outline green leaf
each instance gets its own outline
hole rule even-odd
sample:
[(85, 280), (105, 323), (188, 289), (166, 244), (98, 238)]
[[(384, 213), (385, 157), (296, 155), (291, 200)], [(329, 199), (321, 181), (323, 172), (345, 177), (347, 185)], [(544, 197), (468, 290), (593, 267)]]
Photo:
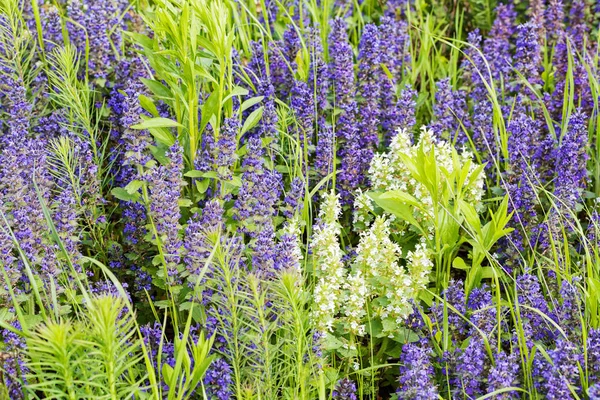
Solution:
[(453, 269), (454, 268), (462, 270), (467, 270), (470, 268), (461, 257), (456, 257), (452, 262)]
[(200, 132), (203, 132), (206, 126), (209, 122), (220, 106), (218, 103), (218, 91), (216, 90), (211, 93), (211, 94), (202, 107), (201, 120)]
[(143, 186), (144, 182), (139, 180), (133, 180), (124, 188), (126, 192), (130, 194), (131, 195), (135, 194), (139, 189)]
[(118, 199), (124, 201), (132, 201), (136, 202), (139, 197), (139, 193), (129, 193), (126, 189), (122, 188), (114, 188), (111, 190), (111, 194)]
[(185, 177), (196, 178), (200, 178), (204, 177), (204, 172), (196, 170), (190, 170), (184, 174)]
[(160, 117), (156, 118), (145, 119), (142, 123), (131, 126), (132, 129), (142, 130), (146, 129), (159, 128), (182, 127), (184, 126), (175, 121), (167, 118)]
[(190, 199), (184, 198), (180, 198), (178, 201), (178, 205), (181, 207), (190, 207), (194, 204), (193, 203)]
[(170, 386), (171, 386), (176, 382), (173, 382), (173, 368), (167, 364), (165, 363), (162, 368), (162, 372), (165, 382)]
[(196, 187), (199, 193), (205, 193), (208, 188), (210, 184), (210, 180), (208, 179), (204, 179), (200, 180), (197, 180), (196, 183)]
[(241, 132), (241, 134), (248, 132), (248, 131), (256, 126), (262, 117), (264, 107), (260, 107), (255, 110), (248, 116), (244, 122)]
[(240, 107), (240, 111), (242, 112), (251, 107), (261, 102), (264, 98), (264, 96), (255, 96), (257, 97), (253, 97), (243, 102)]
[[(223, 104), (228, 100), (234, 96), (247, 96), (249, 93), (248, 89), (244, 88), (240, 86), (235, 86), (231, 91), (223, 100)], [(244, 108), (242, 108), (241, 111), (244, 111)]]
[(424, 232), (421, 226), (415, 218), (413, 214), (413, 208), (402, 200), (402, 197), (398, 197), (393, 195), (387, 196), (372, 192), (367, 193), (367, 195), (372, 198), (375, 203), (385, 211), (394, 215), (403, 220), (408, 222), (416, 228), (422, 233)]
[(161, 98), (171, 98), (174, 96), (173, 95), (169, 89), (160, 82), (158, 81), (149, 79), (141, 78), (142, 82), (157, 96)]
[(157, 108), (152, 99), (144, 95), (140, 95), (139, 98), (140, 104), (144, 110), (145, 110), (151, 114), (155, 117), (159, 117), (159, 113)]

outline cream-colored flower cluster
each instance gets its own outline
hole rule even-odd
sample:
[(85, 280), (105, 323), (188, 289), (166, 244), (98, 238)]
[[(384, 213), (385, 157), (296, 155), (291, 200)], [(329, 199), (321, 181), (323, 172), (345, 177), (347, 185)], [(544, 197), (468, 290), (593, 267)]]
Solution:
[(317, 280), (314, 291), (314, 304), (312, 316), (316, 330), (324, 333), (331, 331), (342, 299), (342, 290), (345, 279), (345, 272), (342, 260), (342, 253), (338, 238), (341, 232), (338, 220), (341, 209), (338, 196), (332, 192), (325, 195), (319, 214), (320, 222), (315, 226), (312, 241), (313, 256), (315, 261), (315, 273)]
[[(369, 172), (372, 189), (379, 192), (400, 191), (413, 197), (420, 204), (411, 208), (415, 220), (424, 227), (426, 232), (410, 250), (403, 252), (399, 244), (392, 240), (392, 234), (400, 236), (409, 233), (408, 224), (398, 224), (397, 216), (387, 213), (374, 217), (376, 208), (368, 193), (358, 192), (355, 197), (354, 220), (355, 230), (361, 231), (355, 259), (348, 271), (344, 266), (338, 238), (341, 232), (337, 221), (340, 211), (339, 199), (333, 194), (326, 195), (319, 214), (320, 223), (315, 227), (312, 244), (317, 282), (315, 288), (313, 318), (316, 329), (324, 333), (331, 332), (335, 323), (340, 323), (346, 331), (359, 336), (367, 334), (365, 324), (368, 311), (382, 320), (382, 334), (393, 336), (398, 327), (413, 311), (412, 305), (422, 289), (426, 288), (434, 265), (430, 248), (434, 232), (435, 207), (440, 208), (440, 204), (434, 204), (432, 190), (438, 190), (434, 194), (445, 193), (454, 196), (460, 193), (461, 199), (479, 208), (483, 194), (484, 177), (479, 166), (472, 161), (473, 155), (465, 150), (459, 155), (451, 144), (435, 138), (430, 130), (423, 128), (418, 142), (413, 145), (409, 133), (401, 129), (392, 140), (389, 152), (374, 156)], [(433, 189), (430, 182), (437, 182), (438, 187)], [(428, 163), (425, 170), (421, 169), (423, 163)], [(449, 206), (442, 203), (441, 208)]]
[(375, 155), (371, 163), (369, 173), (372, 189), (385, 191), (400, 190), (413, 196), (424, 206), (416, 211), (415, 216), (418, 221), (422, 222), (430, 229), (433, 212), (433, 200), (430, 192), (425, 185), (415, 178), (404, 159), (416, 160), (421, 147), (427, 155), (433, 152), (438, 170), (445, 172), (439, 175), (438, 194), (444, 190), (444, 185), (448, 185), (447, 176), (451, 176), (457, 167), (462, 168), (470, 161), (469, 173), (474, 182), (468, 182), (467, 190), (463, 200), (471, 204), (477, 209), (482, 209), (481, 202), (484, 192), (483, 186), (485, 177), (483, 173), (473, 174), (479, 166), (473, 162), (473, 154), (465, 149), (458, 157), (458, 165), (455, 161), (456, 151), (450, 143), (436, 138), (431, 130), (423, 127), (417, 143), (413, 145), (407, 130), (400, 130), (396, 136), (392, 139), (389, 152)]

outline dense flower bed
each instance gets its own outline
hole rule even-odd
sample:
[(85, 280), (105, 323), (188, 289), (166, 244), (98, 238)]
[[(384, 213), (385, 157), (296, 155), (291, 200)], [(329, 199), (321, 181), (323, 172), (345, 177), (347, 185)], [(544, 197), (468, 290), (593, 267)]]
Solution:
[(478, 1), (350, 1), (108, 0), (5, 0), (0, 6), (0, 267), (0, 321), (2, 339), (0, 398), (305, 399), (456, 399), (497, 398), (600, 399), (600, 262), (597, 203), (600, 178), (598, 138), (599, 83), (598, 8), (584, 0)]

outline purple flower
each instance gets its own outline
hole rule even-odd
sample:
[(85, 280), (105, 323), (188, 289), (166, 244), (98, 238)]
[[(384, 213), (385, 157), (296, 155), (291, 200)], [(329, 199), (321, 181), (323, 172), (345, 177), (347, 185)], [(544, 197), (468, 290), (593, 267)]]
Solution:
[[(497, 309), (492, 300), (492, 295), (488, 289), (487, 284), (483, 284), (480, 288), (474, 288), (471, 292), (467, 303), (468, 307), (472, 312), (470, 319), (473, 324), (485, 334), (487, 335), (490, 340), (495, 340), (495, 335), (493, 333), (497, 323)], [(476, 336), (480, 334), (472, 329), (471, 336)]]
[[(495, 364), (490, 369), (488, 375), (487, 393), (491, 393), (495, 391), (510, 387), (518, 387), (519, 367), (519, 361), (514, 353), (507, 354), (502, 351), (496, 355)], [(493, 397), (496, 399), (508, 400), (519, 399), (518, 391), (508, 391)]]
[(280, 265), (276, 263), (276, 250), (274, 229), (271, 220), (266, 220), (260, 228), (258, 232), (254, 234), (255, 240), (251, 247), (253, 251), (252, 258), (252, 270), (260, 277), (264, 279), (269, 279), (274, 277), (277, 268)]
[(434, 369), (430, 359), (432, 351), (423, 340), (421, 343), (408, 343), (403, 346), (400, 358), (400, 368), (399, 387), (396, 392), (399, 400), (433, 400), (438, 398), (438, 393), (434, 378)]
[(410, 130), (416, 125), (416, 101), (417, 93), (410, 85), (406, 85), (406, 86), (401, 92), (397, 104), (396, 108), (398, 111), (397, 119), (398, 121), (398, 127)]
[(40, 11), (42, 20), (42, 26), (45, 51), (48, 52), (52, 51), (55, 47), (63, 45), (63, 41), (62, 28), (60, 16), (58, 9), (50, 4), (45, 7), (42, 7)]
[(522, 321), (523, 328), (528, 339), (541, 340), (553, 339), (555, 335), (554, 329), (547, 317), (554, 321), (555, 317), (551, 312), (544, 297), (537, 277), (529, 274), (524, 274), (516, 278), (517, 297), (519, 306), (520, 317)]
[(160, 237), (160, 245), (164, 255), (168, 277), (163, 278), (170, 284), (180, 284), (180, 279), (178, 266), (180, 262), (180, 255), (183, 244), (179, 235), (180, 226), (179, 222), (181, 215), (178, 203), (183, 183), (183, 158), (181, 146), (176, 142), (166, 154), (169, 160), (168, 165), (158, 165), (148, 171), (148, 182), (150, 202), (150, 214), (157, 232)]
[[(223, 209), (218, 200), (214, 199), (206, 203), (201, 217), (196, 213), (188, 222), (185, 232), (184, 246), (185, 250), (184, 262), (192, 280), (189, 284), (193, 287), (196, 283), (196, 280), (210, 258), (211, 253), (215, 244), (211, 242), (211, 235), (218, 234), (224, 230), (224, 224), (222, 219)], [(210, 267), (206, 272), (207, 277), (211, 275)]]
[[(448, 322), (451, 332), (461, 335), (465, 333), (467, 328), (466, 324), (461, 316), (466, 316), (466, 304), (464, 290), (464, 283), (460, 280), (450, 280), (447, 289), (444, 290), (443, 294), (446, 303), (454, 308), (456, 312), (449, 307), (447, 308)], [(435, 321), (440, 329), (444, 320), (444, 303), (435, 302), (431, 309)]]
[(300, 261), (298, 257), (302, 254), (298, 254), (299, 250), (298, 245), (298, 237), (292, 233), (284, 233), (277, 244), (276, 249), (276, 253), (274, 267), (275, 271), (300, 271)]
[(289, 96), (293, 85), (294, 78), (294, 74), (297, 68), (296, 61), (296, 57), (301, 48), (301, 41), (294, 25), (289, 25), (283, 35), (283, 40), (278, 42), (270, 42), (270, 55), (269, 53), (271, 78), (278, 98), (286, 100)]
[(79, 237), (77, 205), (73, 190), (69, 185), (59, 193), (56, 199), (56, 206), (53, 218), (59, 237), (64, 247), (69, 258), (77, 270), (80, 270), (79, 262), (81, 255), (78, 248), (79, 244)]
[(322, 44), (319, 29), (313, 28), (308, 33), (308, 47), (310, 58), (310, 66), (308, 82), (315, 94), (315, 102), (318, 116), (323, 117), (323, 111), (327, 108), (328, 104), (327, 96), (329, 91), (329, 67), (324, 60)]
[(378, 128), (380, 121), (379, 100), (381, 88), (381, 72), (380, 68), (381, 58), (381, 54), (379, 32), (376, 26), (372, 24), (367, 24), (364, 28), (359, 45), (358, 66), (358, 85), (359, 107), (360, 125), (359, 123), (360, 135), (360, 143), (363, 148), (365, 165), (365, 170), (372, 159), (374, 150), (379, 144)]
[(600, 400), (600, 383), (595, 383), (588, 388), (588, 392), (587, 392), (589, 399), (590, 400)]
[(514, 22), (516, 18), (516, 13), (513, 6), (511, 2), (508, 4), (499, 4), (496, 9), (496, 16), (491, 30), (487, 38), (484, 43), (484, 53), (488, 58), (494, 79), (499, 81), (502, 76), (507, 77), (511, 69), (512, 64), (510, 44), (510, 40), (515, 32)]
[(282, 211), (283, 215), (287, 218), (291, 218), (297, 213), (301, 213), (304, 203), (304, 195), (305, 185), (303, 181), (298, 176), (291, 181), (290, 190), (286, 194), (284, 200), (285, 205)]
[(544, 381), (543, 391), (545, 391), (546, 398), (550, 400), (561, 400), (573, 398), (571, 392), (571, 388), (578, 392), (579, 376), (579, 365), (583, 362), (576, 346), (570, 342), (565, 340), (560, 339), (556, 341), (556, 349), (547, 351), (552, 361), (550, 364), (546, 363), (546, 368), (539, 371)]
[(306, 82), (295, 80), (291, 93), (290, 106), (296, 118), (297, 124), (297, 133), (300, 146), (308, 151), (312, 143), (315, 129), (315, 105), (314, 92)]
[[(354, 103), (355, 85), (353, 51), (348, 39), (347, 28), (346, 24), (343, 19), (339, 18), (330, 21), (331, 29), (329, 37), (329, 52), (331, 57), (330, 72), (334, 94), (334, 106), (345, 111)], [(340, 132), (341, 137), (345, 137), (343, 132)]]
[(279, 197), (281, 186), (281, 177), (278, 172), (266, 170), (264, 164), (262, 143), (260, 139), (256, 138), (250, 138), (247, 143), (247, 153), (242, 164), (244, 171), (242, 175), (242, 186), (239, 191), (238, 196), (235, 202), (234, 218), (242, 222), (242, 229), (246, 232), (251, 232), (256, 229), (260, 229), (261, 225), (269, 221), (275, 213), (275, 205)]
[(587, 337), (587, 355), (588, 359), (587, 364), (589, 367), (589, 373), (596, 381), (600, 380), (600, 329), (589, 329)]
[(460, 397), (465, 394), (467, 398), (476, 398), (483, 393), (483, 379), (487, 358), (483, 342), (478, 336), (472, 336), (466, 348), (462, 351), (458, 357), (456, 367), (456, 396)]
[(332, 398), (335, 400), (357, 400), (357, 391), (356, 384), (351, 380), (347, 378), (343, 378), (337, 382), (335, 388), (332, 393)]
[(468, 137), (465, 132), (470, 128), (470, 121), (468, 117), (468, 111), (464, 92), (460, 90), (454, 91), (451, 86), (449, 77), (437, 82), (437, 91), (435, 95), (434, 115), (435, 121), (431, 127), (434, 133), (441, 139), (453, 140), (458, 146), (468, 145)]
[(388, 17), (383, 17), (379, 28), (381, 39), (381, 63), (387, 67), (392, 76), (390, 79), (383, 71), (380, 72), (381, 78), (381, 123), (384, 137), (391, 138), (400, 126), (400, 116), (403, 111), (396, 103), (395, 99), (396, 89), (396, 85), (402, 78), (404, 64), (408, 64), (410, 60), (408, 49), (410, 42), (407, 32), (407, 26), (405, 22), (396, 20)]
[(561, 140), (555, 156), (556, 162), (556, 176), (554, 193), (557, 199), (558, 206), (567, 210), (573, 210), (576, 204), (582, 201), (582, 192), (586, 189), (587, 173), (587, 161), (589, 157), (587, 153), (588, 146), (588, 141), (587, 122), (585, 114), (579, 110), (571, 115), (567, 131)]
[(231, 366), (223, 359), (219, 358), (211, 363), (203, 379), (203, 382), (206, 389), (206, 395), (209, 400), (228, 400), (232, 398), (232, 388), (233, 383)]
[(547, 8), (545, 12), (545, 29), (548, 41), (551, 44), (555, 44), (564, 31), (565, 27), (565, 23), (564, 6), (562, 0), (550, 0)]
[[(543, 83), (540, 76), (541, 50), (539, 40), (539, 27), (532, 22), (517, 26), (517, 32), (516, 47), (514, 59), (514, 65), (516, 70), (523, 77), (515, 76), (515, 83), (524, 79), (533, 85), (540, 85)], [(521, 84), (515, 84), (515, 91), (519, 91)], [(531, 99), (536, 98), (531, 93)]]
[[(232, 177), (232, 172), (231, 170), (236, 160), (237, 140), (237, 135), (241, 128), (238, 118), (235, 116), (230, 118), (225, 119), (220, 132), (217, 143), (212, 150), (212, 155), (218, 175), (221, 179), (230, 180)], [(211, 134), (208, 130), (205, 134)]]
[(560, 295), (562, 302), (556, 308), (556, 315), (559, 325), (566, 331), (568, 336), (574, 341), (578, 340), (580, 336), (578, 329), (581, 325), (581, 320), (583, 313), (581, 307), (583, 303), (582, 299), (576, 284), (577, 280), (573, 278), (573, 283), (563, 279), (560, 290)]
[(586, 19), (586, 10), (588, 7), (585, 0), (573, 0), (569, 12), (569, 23), (567, 29), (567, 31), (572, 39), (576, 49), (580, 49), (584, 47), (584, 39), (588, 38), (588, 46), (589, 44), (589, 36), (588, 34), (589, 30)]
[[(9, 355), (2, 362), (3, 382), (7, 389), (10, 399), (19, 400), (25, 398), (23, 389), (27, 383), (26, 375), (30, 372), (24, 361), (23, 356), (26, 349), (26, 342), (21, 336), (7, 329), (2, 329), (3, 344), (5, 344), (4, 352)], [(20, 322), (16, 321), (11, 324), (16, 330), (21, 330)]]
[(357, 127), (357, 105), (354, 99), (355, 91), (355, 82), (353, 56), (353, 51), (348, 39), (345, 22), (338, 18), (331, 21), (331, 31), (329, 37), (329, 52), (331, 56), (330, 71), (334, 97), (334, 107), (340, 110), (339, 116), (334, 122), (337, 137), (340, 142), (339, 157), (342, 161), (338, 171), (337, 179), (339, 183), (341, 192), (345, 202), (351, 202), (353, 193), (363, 180), (363, 175), (368, 163), (365, 159), (360, 140), (361, 133)]

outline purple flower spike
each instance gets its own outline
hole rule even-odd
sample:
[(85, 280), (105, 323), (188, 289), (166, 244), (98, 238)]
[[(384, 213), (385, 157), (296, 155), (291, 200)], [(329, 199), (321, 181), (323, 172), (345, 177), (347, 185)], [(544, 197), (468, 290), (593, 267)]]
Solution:
[(423, 340), (421, 343), (409, 343), (404, 345), (402, 351), (400, 358), (400, 376), (399, 387), (396, 392), (399, 400), (434, 400), (438, 398), (438, 393), (434, 378), (434, 369), (431, 360), (431, 350)]

